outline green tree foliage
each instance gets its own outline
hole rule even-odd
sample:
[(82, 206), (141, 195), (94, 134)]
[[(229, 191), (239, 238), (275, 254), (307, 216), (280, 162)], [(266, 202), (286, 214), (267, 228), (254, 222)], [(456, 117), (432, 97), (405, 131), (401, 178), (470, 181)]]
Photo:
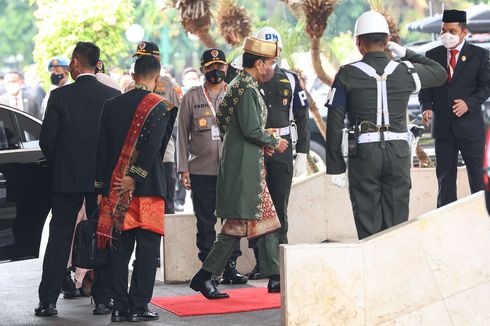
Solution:
[(32, 18), (32, 14), (34, 7), (30, 6), (28, 0), (0, 0), (0, 65), (3, 65), (9, 57), (19, 57), (20, 61), (16, 60), (8, 64), (20, 68), (27, 64), (32, 63), (32, 54), (34, 46), (32, 39), (36, 33), (36, 28)]
[(89, 0), (37, 0), (38, 9), (34, 12), (39, 33), (35, 37), (34, 60), (44, 81), (48, 84), (47, 64), (52, 57), (58, 55), (69, 57), (77, 41), (87, 41), (96, 43), (101, 50), (101, 58), (108, 67), (117, 65), (128, 57), (130, 53), (124, 34), (126, 28), (132, 21), (132, 13), (133, 7), (130, 0), (113, 0), (109, 1)]

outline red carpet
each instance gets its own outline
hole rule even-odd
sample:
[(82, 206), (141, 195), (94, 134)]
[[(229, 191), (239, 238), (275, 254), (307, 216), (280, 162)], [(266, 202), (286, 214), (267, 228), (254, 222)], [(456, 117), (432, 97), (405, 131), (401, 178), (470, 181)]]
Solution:
[(154, 297), (151, 302), (155, 305), (171, 312), (181, 317), (190, 316), (233, 313), (262, 310), (280, 308), (281, 304), (280, 293), (275, 293), (269, 294), (266, 288), (258, 288), (253, 287), (228, 290), (222, 290), (230, 295), (230, 298), (225, 299), (209, 300), (200, 294), (188, 296), (170, 297)]

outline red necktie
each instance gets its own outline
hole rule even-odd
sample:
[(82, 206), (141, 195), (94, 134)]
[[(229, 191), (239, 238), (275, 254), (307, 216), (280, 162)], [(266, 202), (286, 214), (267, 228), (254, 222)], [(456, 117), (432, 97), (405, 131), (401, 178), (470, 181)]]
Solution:
[(451, 69), (448, 70), (448, 80), (450, 81), (455, 70), (457, 62), (456, 57), (459, 52), (459, 51), (455, 49), (451, 49), (453, 50), (450, 50), (451, 57), (450, 58), (449, 64), (451, 68)]

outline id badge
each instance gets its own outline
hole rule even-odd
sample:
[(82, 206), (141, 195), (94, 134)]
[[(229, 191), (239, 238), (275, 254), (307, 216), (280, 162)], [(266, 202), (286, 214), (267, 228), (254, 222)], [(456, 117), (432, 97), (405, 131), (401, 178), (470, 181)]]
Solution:
[(220, 140), (220, 134), (218, 126), (214, 125), (211, 128), (211, 133), (213, 142), (215, 140)]

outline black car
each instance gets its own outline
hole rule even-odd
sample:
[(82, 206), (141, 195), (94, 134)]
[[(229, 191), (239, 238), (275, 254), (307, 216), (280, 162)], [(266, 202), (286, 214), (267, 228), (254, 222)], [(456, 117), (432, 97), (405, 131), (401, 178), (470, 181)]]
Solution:
[(45, 221), (51, 208), (50, 195), (51, 191), (50, 180), (50, 173), (43, 155), (39, 147), (39, 139), (42, 121), (30, 115), (5, 105), (0, 105), (0, 262), (5, 262), (38, 257), (42, 232)]

